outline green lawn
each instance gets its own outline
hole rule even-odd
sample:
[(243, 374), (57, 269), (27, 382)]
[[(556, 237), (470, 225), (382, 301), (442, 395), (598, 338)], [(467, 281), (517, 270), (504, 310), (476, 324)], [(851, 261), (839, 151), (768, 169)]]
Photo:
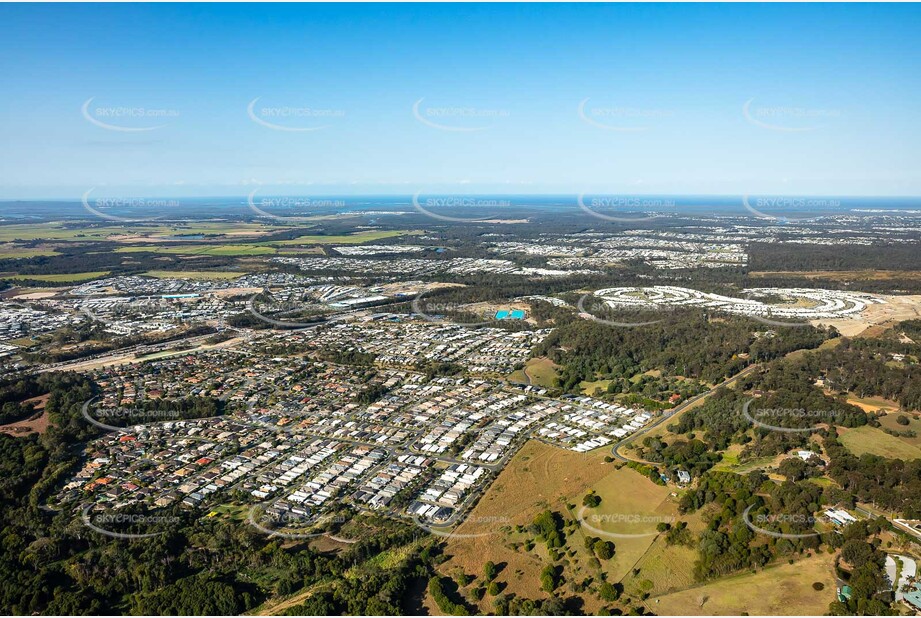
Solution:
[(0, 249), (0, 259), (23, 259), (35, 257), (40, 257), (58, 255), (60, 254), (52, 249), (46, 249), (23, 247), (18, 247), (12, 246)]

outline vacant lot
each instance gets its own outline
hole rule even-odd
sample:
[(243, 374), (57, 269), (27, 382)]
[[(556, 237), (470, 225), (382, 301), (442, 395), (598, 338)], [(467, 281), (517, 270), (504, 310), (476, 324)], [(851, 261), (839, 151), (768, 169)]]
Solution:
[[(835, 582), (833, 570), (833, 555), (820, 554), (797, 561), (792, 565), (786, 563), (768, 568), (753, 574), (747, 573), (722, 578), (711, 583), (647, 600), (647, 607), (657, 615), (738, 615), (744, 612), (753, 615), (823, 615), (828, 609), (828, 604), (835, 600)], [(824, 590), (817, 591), (811, 586), (815, 582), (822, 582)]]
[(4, 244), (0, 246), (0, 259), (20, 259), (44, 256), (48, 256), (59, 255), (53, 248), (41, 247), (21, 247), (14, 244)]
[(867, 453), (889, 458), (897, 458), (906, 460), (921, 458), (921, 448), (913, 445), (905, 438), (901, 438), (890, 435), (878, 428), (866, 426), (850, 429), (839, 427), (840, 437), (841, 442), (854, 454), (858, 456)]
[[(500, 475), (465, 522), (447, 542), (446, 553), (450, 558), (438, 569), (443, 575), (454, 576), (460, 571), (479, 578), (471, 586), (481, 583), (482, 566), (488, 559), (500, 566), (499, 581), (504, 593), (535, 599), (547, 598), (548, 594), (540, 589), (540, 572), (549, 563), (561, 567), (564, 581), (560, 593), (569, 596), (568, 584), (593, 578), (596, 582), (603, 571), (611, 582), (619, 581), (640, 562), (658, 536), (655, 525), (661, 521), (673, 521), (677, 512), (677, 501), (670, 496), (671, 490), (658, 485), (629, 468), (617, 469), (614, 464), (604, 462), (607, 448), (583, 455), (531, 441), (521, 450)], [(559, 561), (553, 563), (544, 544), (538, 541), (531, 550), (525, 545), (535, 539), (529, 530), (518, 532), (515, 526), (530, 524), (536, 515), (544, 509), (556, 510), (572, 523), (566, 530), (567, 540), (564, 554)], [(598, 537), (615, 543), (615, 557), (599, 563), (585, 546), (586, 537)], [(580, 594), (586, 613), (598, 612), (604, 605), (591, 589)], [(595, 491), (602, 501), (597, 508), (584, 508), (581, 501), (589, 491)], [(691, 571), (686, 561), (675, 567), (681, 571), (680, 582), (688, 581)], [(492, 611), (492, 598), (488, 595), (478, 604), (481, 612)]]
[[(861, 398), (848, 393), (847, 398), (847, 402), (851, 404), (859, 407), (866, 412), (891, 411), (897, 411), (900, 407), (898, 403), (881, 397), (867, 397)], [(892, 416), (893, 422), (896, 416)]]
[[(653, 543), (631, 571), (621, 580), (626, 594), (638, 598), (644, 594), (661, 595), (682, 590), (691, 587), (695, 582), (693, 575), (695, 562), (698, 555), (696, 546), (668, 545), (664, 536), (658, 536)], [(703, 526), (696, 517), (691, 519), (684, 517), (683, 521), (688, 521), (696, 538)]]
[(47, 429), (49, 425), (49, 421), (48, 414), (45, 408), (49, 395), (46, 394), (25, 400), (24, 403), (30, 403), (34, 405), (35, 413), (27, 419), (5, 425), (0, 425), (0, 433), (16, 436), (25, 436), (35, 433), (44, 433)]
[(530, 379), (530, 383), (536, 385), (544, 387), (554, 387), (557, 376), (557, 370), (558, 366), (549, 359), (541, 357), (529, 360), (526, 364), (524, 371)]
[[(613, 465), (603, 463), (604, 453), (574, 453), (531, 440), (521, 449), (500, 474), (465, 521), (456, 531), (457, 535), (447, 539), (445, 553), (450, 558), (438, 568), (443, 575), (451, 575), (459, 569), (480, 579), (484, 563), (490, 560), (503, 567), (496, 580), (507, 586), (504, 592), (530, 598), (547, 598), (547, 594), (540, 589), (540, 572), (547, 563), (544, 546), (539, 544), (533, 551), (512, 548), (512, 542), (521, 542), (527, 536), (510, 531), (515, 525), (529, 525), (538, 513), (548, 508), (566, 514), (565, 502), (578, 495), (579, 502), (589, 487), (613, 471)], [(493, 611), (489, 595), (481, 602), (481, 611)], [(583, 542), (580, 537), (569, 543), (584, 552)]]
[(509, 380), (547, 388), (551, 388), (555, 386), (555, 382), (557, 375), (557, 365), (547, 358), (542, 357), (528, 360), (525, 365), (524, 369), (518, 370), (509, 376)]
[[(602, 565), (610, 581), (621, 581), (642, 558), (658, 535), (656, 528), (660, 522), (673, 523), (678, 519), (677, 499), (670, 496), (672, 489), (657, 484), (630, 468), (624, 467), (609, 474), (590, 487), (602, 500), (598, 507), (581, 510), (585, 534), (613, 541), (616, 547), (615, 557)], [(575, 495), (573, 501), (581, 507), (584, 493)]]

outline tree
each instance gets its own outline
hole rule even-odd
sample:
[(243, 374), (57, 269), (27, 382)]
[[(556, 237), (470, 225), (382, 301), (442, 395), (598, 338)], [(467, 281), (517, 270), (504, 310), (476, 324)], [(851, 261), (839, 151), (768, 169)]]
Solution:
[(615, 546), (613, 542), (609, 541), (597, 540), (593, 546), (593, 551), (598, 558), (602, 560), (609, 560), (615, 555)]
[(557, 587), (559, 585), (557, 569), (551, 565), (547, 565), (541, 572), (540, 576), (541, 584), (541, 588), (548, 593), (552, 593)]
[(594, 508), (600, 505), (601, 501), (601, 497), (594, 493), (590, 493), (583, 497), (583, 506)]

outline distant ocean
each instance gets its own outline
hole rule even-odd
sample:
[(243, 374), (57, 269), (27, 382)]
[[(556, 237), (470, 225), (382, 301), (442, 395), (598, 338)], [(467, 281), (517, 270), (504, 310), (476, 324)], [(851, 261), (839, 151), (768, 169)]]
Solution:
[[(496, 215), (547, 215), (555, 212), (576, 214), (586, 208), (601, 213), (658, 212), (694, 216), (717, 215), (753, 215), (752, 209), (774, 216), (801, 217), (807, 215), (851, 214), (861, 216), (890, 214), (921, 215), (921, 197), (754, 196), (704, 196), (587, 194), (582, 197), (582, 206), (575, 195), (489, 195), (481, 194), (465, 196), (435, 194), (417, 198), (415, 203), (432, 212), (449, 214)], [(251, 208), (247, 197), (184, 198), (183, 197), (87, 201), (92, 208), (112, 218), (147, 219), (156, 217), (171, 220), (181, 219), (250, 218), (265, 216)], [(357, 196), (326, 195), (322, 196), (261, 196), (253, 202), (260, 211), (279, 217), (363, 213), (370, 217), (418, 213), (412, 196)], [(34, 221), (100, 219), (78, 199), (72, 200), (34, 200), (0, 201), (0, 222), (8, 223)]]

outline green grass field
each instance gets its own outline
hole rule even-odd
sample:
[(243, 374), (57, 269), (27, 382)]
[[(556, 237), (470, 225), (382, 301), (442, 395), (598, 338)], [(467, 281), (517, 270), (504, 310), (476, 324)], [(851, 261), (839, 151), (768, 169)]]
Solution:
[(225, 280), (235, 279), (246, 274), (245, 272), (209, 271), (159, 271), (155, 270), (142, 273), (145, 275), (162, 279), (169, 278), (183, 279), (206, 280), (216, 279)]
[[(824, 615), (835, 596), (834, 557), (828, 554), (822, 553), (790, 564), (785, 563), (769, 567), (754, 574), (749, 572), (721, 578), (709, 583), (659, 597), (650, 598), (646, 602), (647, 607), (657, 615), (738, 615), (745, 611), (750, 615)], [(813, 590), (813, 582), (821, 582), (824, 586), (822, 591)]]
[(582, 381), (579, 386), (583, 394), (591, 396), (595, 393), (596, 389), (600, 389), (601, 393), (605, 393), (612, 380), (597, 380), (589, 382), (587, 381)]
[(0, 247), (0, 259), (21, 259), (59, 255), (59, 253), (53, 249), (32, 247), (18, 247), (14, 245)]
[(903, 439), (887, 434), (879, 428), (865, 426), (852, 429), (838, 429), (841, 433), (840, 440), (849, 451), (858, 456), (867, 453), (889, 458), (908, 459), (921, 459), (921, 448), (914, 446)]
[(115, 249), (115, 253), (133, 253), (148, 252), (166, 254), (223, 256), (251, 256), (276, 254), (276, 249), (270, 246), (255, 244), (229, 244), (215, 245), (202, 244), (198, 245), (149, 245), (121, 247)]
[[(660, 595), (685, 589), (694, 584), (694, 564), (698, 557), (696, 548), (683, 545), (668, 545), (664, 536), (659, 536), (634, 567), (638, 572), (631, 570), (621, 581), (626, 593), (638, 597), (645, 593)], [(695, 535), (700, 533), (695, 529)]]
[(360, 244), (408, 235), (418, 235), (424, 232), (420, 230), (393, 230), (391, 231), (368, 231), (345, 235), (305, 235), (294, 239), (270, 243), (273, 245), (282, 246), (299, 245), (322, 244)]
[(550, 388), (554, 387), (557, 375), (556, 366), (549, 358), (534, 358), (527, 361), (524, 368), (515, 371), (509, 377), (510, 380), (517, 382)]
[(90, 272), (57, 274), (18, 275), (3, 277), (7, 279), (20, 280), (32, 280), (56, 283), (72, 283), (88, 281), (108, 275), (110, 271), (94, 271)]

